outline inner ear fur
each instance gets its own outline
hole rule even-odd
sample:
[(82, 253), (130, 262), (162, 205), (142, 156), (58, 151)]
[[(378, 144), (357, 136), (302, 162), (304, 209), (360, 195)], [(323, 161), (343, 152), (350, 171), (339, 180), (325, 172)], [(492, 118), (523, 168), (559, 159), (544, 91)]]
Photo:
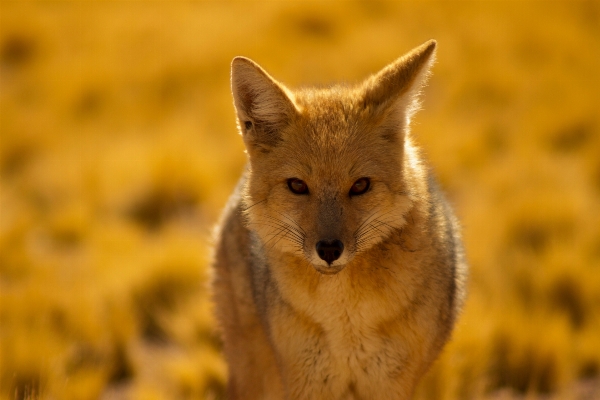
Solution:
[(364, 108), (381, 122), (385, 138), (392, 140), (407, 130), (410, 123), (410, 119), (419, 108), (419, 92), (426, 82), (429, 75), (430, 68), (435, 59), (436, 41), (430, 40), (401, 57), (384, 68), (376, 74), (370, 77), (362, 85)]
[(257, 147), (264, 150), (276, 145), (281, 139), (281, 130), (290, 123), (296, 110), (291, 93), (273, 78), (255, 62), (245, 57), (237, 57), (232, 61), (231, 72), (231, 87), (238, 120), (238, 127), (243, 137), (247, 147)]

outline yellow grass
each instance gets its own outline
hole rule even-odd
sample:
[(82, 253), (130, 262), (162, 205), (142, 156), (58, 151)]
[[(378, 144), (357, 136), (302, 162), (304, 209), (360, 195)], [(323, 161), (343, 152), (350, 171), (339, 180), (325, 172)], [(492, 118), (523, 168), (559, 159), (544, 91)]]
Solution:
[(236, 55), (250, 56), (290, 86), (362, 79), (426, 39), (439, 41), (438, 62), (413, 129), (463, 221), (465, 242), (472, 269), (469, 299), (452, 341), (419, 388), (418, 400), (480, 399), (506, 389), (532, 397), (547, 392), (559, 398), (573, 398), (570, 389), (580, 381), (600, 376), (600, 50), (600, 4), (592, 0), (560, 2), (386, 2), (382, 1), (260, 2), (1, 2), (0, 11), (0, 399), (46, 398), (51, 399), (111, 398), (152, 399), (222, 398), (226, 373), (206, 288), (211, 230), (245, 162), (242, 143), (236, 132), (228, 79), (230, 60)]

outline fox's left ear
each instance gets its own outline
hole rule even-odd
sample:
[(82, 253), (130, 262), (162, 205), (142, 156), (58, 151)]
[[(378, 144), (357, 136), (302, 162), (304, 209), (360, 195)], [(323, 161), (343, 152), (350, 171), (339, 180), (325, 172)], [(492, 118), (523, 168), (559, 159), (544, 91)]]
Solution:
[(240, 131), (250, 155), (256, 150), (263, 152), (268, 152), (282, 140), (281, 132), (292, 120), (296, 112), (296, 108), (291, 94), (283, 85), (279, 83), (255, 62), (245, 57), (235, 57), (232, 63), (231, 70), (231, 87)]
[(436, 41), (430, 40), (401, 57), (365, 81), (362, 88), (363, 104), (366, 110), (384, 124), (385, 131), (384, 136), (392, 140), (396, 139), (398, 134), (402, 134), (407, 130), (412, 116), (419, 108), (419, 93), (428, 78), (430, 68), (435, 59)]

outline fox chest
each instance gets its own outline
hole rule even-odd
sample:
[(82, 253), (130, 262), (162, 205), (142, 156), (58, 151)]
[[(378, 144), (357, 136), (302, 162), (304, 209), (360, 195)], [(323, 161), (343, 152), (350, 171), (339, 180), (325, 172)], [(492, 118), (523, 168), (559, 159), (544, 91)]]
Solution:
[[(403, 388), (410, 388), (415, 371), (419, 369), (418, 363), (427, 348), (429, 327), (419, 322), (421, 318), (415, 318), (414, 290), (401, 283), (410, 280), (399, 272), (397, 276), (383, 276), (380, 285), (370, 284), (375, 281), (373, 276), (368, 280), (340, 273), (331, 279), (321, 278), (313, 291), (308, 287), (297, 288), (296, 281), (283, 279), (279, 276), (277, 289), (270, 292), (272, 296), (268, 302), (270, 335), (281, 366), (285, 387), (295, 386), (299, 392), (289, 398), (372, 399), (401, 399), (408, 398)], [(388, 266), (380, 271), (393, 270), (393, 266)], [(306, 397), (301, 393), (314, 393)], [(356, 282), (363, 282), (358, 288)]]
[[(325, 323), (316, 323), (301, 316), (288, 314), (288, 318), (280, 318), (281, 324), (275, 327), (273, 334), (280, 359), (284, 368), (284, 379), (297, 385), (298, 393), (314, 393), (309, 398), (347, 398), (351, 399), (372, 398), (384, 399), (393, 394), (392, 398), (399, 398), (397, 387), (402, 387), (411, 353), (411, 338), (401, 334), (384, 332), (378, 327), (359, 321), (345, 312), (331, 318)], [(388, 321), (387, 325), (393, 325), (401, 321)]]
[(400, 374), (406, 363), (408, 352), (405, 341), (399, 337), (385, 337), (365, 334), (361, 335), (350, 332), (331, 332), (325, 334), (326, 342), (323, 351), (323, 364), (329, 366), (331, 371), (339, 371), (339, 377), (340, 381), (355, 382), (392, 379)]

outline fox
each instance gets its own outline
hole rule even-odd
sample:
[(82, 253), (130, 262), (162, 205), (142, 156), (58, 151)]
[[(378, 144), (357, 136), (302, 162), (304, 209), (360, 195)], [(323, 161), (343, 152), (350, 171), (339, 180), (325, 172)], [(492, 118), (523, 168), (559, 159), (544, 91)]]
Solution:
[(289, 89), (249, 58), (235, 57), (231, 65), (231, 88), (238, 127), (249, 160), (216, 228), (212, 265), (212, 296), (228, 371), (226, 392), (229, 399), (411, 399), (418, 383), (447, 343), (466, 296), (467, 269), (459, 222), (411, 134), (410, 121), (420, 107), (420, 95), (435, 59), (436, 41), (430, 39), (358, 84), (335, 84), (325, 87)]

